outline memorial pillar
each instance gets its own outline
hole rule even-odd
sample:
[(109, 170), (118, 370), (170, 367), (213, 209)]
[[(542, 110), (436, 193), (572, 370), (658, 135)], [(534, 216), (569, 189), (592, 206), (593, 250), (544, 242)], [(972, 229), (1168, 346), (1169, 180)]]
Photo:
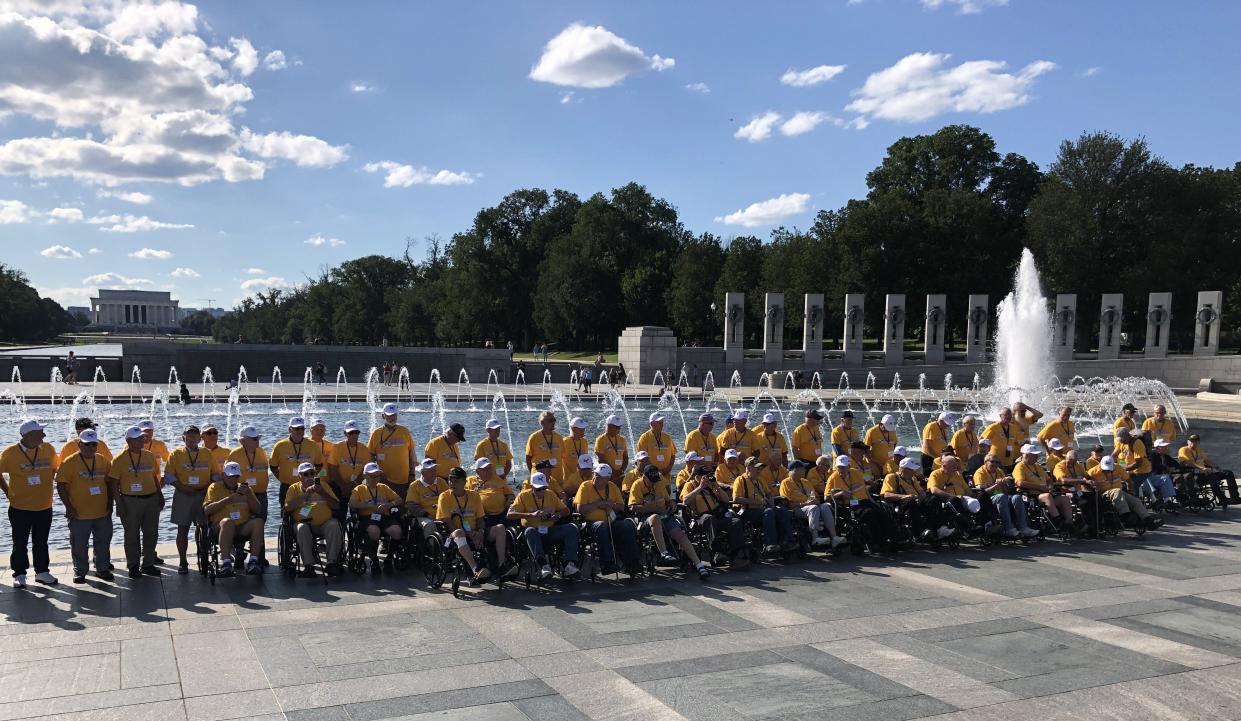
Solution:
[(885, 366), (898, 366), (903, 365), (904, 358), (905, 316), (905, 294), (886, 294), (885, 299), (884, 330), (883, 350), (885, 359)]
[(986, 294), (969, 295), (968, 304), (966, 351), (966, 363), (985, 363), (987, 359), (987, 345), (989, 326), (989, 298)]
[(929, 364), (937, 364), (944, 362), (944, 354), (946, 323), (946, 294), (931, 294), (927, 296), (924, 344), (924, 363)]
[(863, 357), (864, 313), (865, 295), (858, 293), (852, 293), (845, 296), (843, 336), (843, 361), (845, 365), (850, 366), (861, 365)]
[(1222, 297), (1222, 291), (1200, 291), (1198, 295), (1197, 308), (1195, 315), (1195, 326), (1193, 355), (1198, 356), (1212, 356), (1218, 354), (1219, 344), (1219, 332), (1221, 327)]
[(745, 298), (744, 293), (736, 292), (727, 292), (725, 296), (724, 315), (724, 341), (725, 361), (730, 373), (741, 368), (744, 351), (745, 336), (744, 331), (745, 309)]
[(824, 294), (806, 294), (804, 301), (803, 345), (803, 368), (813, 370), (822, 367), (823, 353), (824, 301)]
[(1123, 312), (1123, 294), (1103, 294), (1101, 302), (1098, 348), (1098, 359), (1102, 360), (1119, 359), (1121, 343), (1121, 331)]
[(1144, 354), (1146, 358), (1164, 358), (1167, 354), (1169, 343), (1169, 332), (1171, 321), (1172, 294), (1165, 292), (1155, 292), (1149, 294)]
[(784, 300), (783, 293), (765, 293), (764, 333), (763, 340), (764, 362), (765, 370), (769, 371), (779, 369), (783, 364), (783, 334)]
[(1072, 360), (1073, 356), (1075, 340), (1075, 330), (1076, 294), (1057, 294), (1053, 319), (1053, 356), (1055, 360)]

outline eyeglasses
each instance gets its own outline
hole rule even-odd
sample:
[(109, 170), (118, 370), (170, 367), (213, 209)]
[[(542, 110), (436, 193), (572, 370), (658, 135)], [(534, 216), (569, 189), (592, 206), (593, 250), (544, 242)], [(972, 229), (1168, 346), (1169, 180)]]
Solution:
[(202, 435), (211, 435), (213, 436), (218, 435), (218, 431), (214, 430), (203, 431)]

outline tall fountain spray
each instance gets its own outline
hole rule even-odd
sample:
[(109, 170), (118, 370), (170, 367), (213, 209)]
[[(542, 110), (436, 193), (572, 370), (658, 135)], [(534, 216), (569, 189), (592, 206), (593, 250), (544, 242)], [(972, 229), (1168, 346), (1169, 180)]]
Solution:
[(1029, 249), (1024, 249), (1014, 280), (1014, 290), (997, 305), (996, 357), (993, 387), (996, 392), (995, 403), (1010, 403), (1021, 400), (1040, 408), (1049, 393), (1054, 371), (1051, 348), (1052, 330), (1052, 319), (1047, 301), (1043, 294), (1033, 255)]

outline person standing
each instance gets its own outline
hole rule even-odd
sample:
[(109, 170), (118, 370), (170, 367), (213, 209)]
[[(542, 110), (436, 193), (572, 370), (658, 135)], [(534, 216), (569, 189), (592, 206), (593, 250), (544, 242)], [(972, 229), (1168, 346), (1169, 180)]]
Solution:
[(195, 525), (206, 529), (206, 515), (204, 511), (204, 500), (207, 489), (214, 480), (218, 480), (218, 470), (209, 451), (200, 447), (201, 436), (199, 427), (191, 424), (184, 429), (183, 436), (184, 446), (173, 451), (164, 469), (164, 484), (174, 487), (171, 514), (171, 519), (176, 528), (176, 544), (179, 557), (178, 573), (182, 575), (188, 574), (189, 566), (187, 557), (190, 526)]
[(211, 454), (212, 460), (218, 471), (227, 461), (232, 449), (218, 444), (219, 434), (218, 427), (210, 423), (208, 423), (202, 427), (201, 437), (203, 449), (207, 451)]
[(114, 579), (110, 554), (110, 546), (113, 534), (113, 490), (107, 479), (112, 460), (100, 452), (101, 443), (94, 429), (86, 428), (75, 438), (77, 451), (61, 462), (55, 476), (56, 488), (65, 510), (65, 515), (68, 523), (75, 584), (85, 583), (89, 564), (88, 549), (93, 540), (95, 574), (102, 580), (109, 581)]
[(26, 420), (19, 428), (20, 440), (0, 453), (0, 489), (5, 493), (9, 503), (8, 515), (13, 537), (13, 545), (10, 560), (15, 588), (26, 588), (29, 565), (28, 545), (32, 545), (35, 579), (39, 584), (54, 585), (59, 581), (50, 572), (48, 540), (53, 515), (52, 506), (53, 478), (59, 464), (54, 447), (45, 441), (45, 427), (36, 420)]
[(381, 467), (386, 483), (399, 494), (404, 495), (408, 488), (410, 481), (414, 479), (413, 470), (418, 465), (416, 441), (408, 428), (398, 423), (398, 407), (396, 403), (388, 402), (382, 408), (383, 424), (372, 432), (368, 440), (368, 448), (371, 454), (371, 459)]
[(115, 490), (116, 512), (123, 526), (126, 561), (130, 578), (138, 578), (143, 574), (157, 576), (161, 574), (157, 567), (158, 560), (155, 551), (160, 512), (166, 503), (159, 484), (159, 461), (155, 454), (143, 447), (147, 441), (141, 428), (134, 426), (125, 431), (126, 450), (118, 455), (109, 469), (108, 478)]
[(288, 424), (288, 436), (275, 443), (269, 457), (271, 472), (277, 476), (281, 484), (278, 497), (279, 503), (283, 507), (289, 486), (300, 481), (299, 467), (306, 463), (311, 464), (317, 471), (323, 467), (323, 457), (319, 445), (305, 437), (305, 420), (301, 417), (291, 417)]
[(265, 522), (268, 515), (268, 503), (269, 464), (266, 451), (261, 447), (261, 435), (255, 427), (248, 425), (240, 429), (238, 438), (239, 446), (231, 451), (225, 462), (236, 462), (241, 470), (241, 482), (250, 487), (259, 503), (260, 508), (256, 515), (259, 520)]
[[(68, 457), (78, 452), (79, 436), (83, 431), (88, 429), (97, 430), (98, 425), (90, 417), (81, 417), (75, 420), (73, 435), (61, 448), (58, 454), (59, 463), (63, 463)], [(106, 443), (100, 438), (97, 443), (96, 452), (111, 461), (112, 454)]]
[(512, 467), (513, 455), (507, 443), (500, 439), (500, 432), (503, 428), (503, 424), (495, 417), (487, 421), (485, 425), (487, 437), (479, 441), (475, 448), (473, 459), (488, 458), (497, 475), (507, 477)]

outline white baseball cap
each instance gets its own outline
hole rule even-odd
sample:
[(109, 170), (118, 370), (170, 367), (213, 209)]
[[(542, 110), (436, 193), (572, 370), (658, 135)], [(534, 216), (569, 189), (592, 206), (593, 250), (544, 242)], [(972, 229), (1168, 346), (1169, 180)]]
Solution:
[(586, 420), (580, 417), (575, 417), (571, 419), (570, 424), (569, 424), (571, 428), (581, 429), (585, 429), (589, 426)]
[(886, 414), (881, 418), (880, 422), (884, 429), (888, 431), (894, 430), (897, 420), (892, 414)]
[(153, 421), (149, 419), (145, 419), (140, 421), (136, 426), (142, 430), (154, 430), (155, 427)]
[(1020, 452), (1023, 454), (1032, 454), (1037, 455), (1041, 453), (1040, 448), (1036, 445), (1027, 443), (1021, 447)]
[(78, 436), (79, 443), (96, 443), (99, 441), (97, 432), (93, 429), (88, 428), (82, 431)]
[(582, 454), (578, 456), (577, 463), (579, 469), (593, 469), (596, 465), (593, 457), (589, 454)]
[(498, 419), (492, 418), (487, 421), (485, 426), (487, 430), (492, 430), (502, 428), (502, 423)]
[(892, 454), (895, 456), (908, 456), (908, 451), (906, 447), (901, 445), (899, 445), (893, 448)]
[(690, 451), (686, 453), (684, 460), (688, 463), (692, 461), (698, 461), (703, 460), (703, 457), (695, 451)]
[(604, 478), (609, 478), (612, 474), (612, 469), (610, 465), (611, 464), (602, 463), (595, 465), (594, 471), (597, 476)]
[(1109, 455), (1110, 456), (1103, 456), (1098, 463), (1101, 469), (1109, 471), (1114, 470), (1115, 466), (1115, 461), (1113, 457)]
[(620, 416), (614, 414), (608, 416), (605, 422), (607, 425), (619, 427), (623, 427), (624, 423)]
[(19, 428), (19, 434), (24, 435), (31, 432), (44, 430), (45, 426), (33, 418), (22, 423)]
[(991, 439), (983, 437), (978, 440), (978, 446), (988, 446), (992, 445)]
[(344, 422), (343, 429), (346, 434), (354, 432), (360, 433), (360, 428), (356, 420), (352, 420)]
[(239, 438), (252, 438), (257, 439), (261, 437), (259, 432), (252, 424), (241, 428), (239, 432)]
[(846, 455), (842, 455), (837, 457), (835, 461), (835, 465), (842, 468), (850, 466), (850, 458)]
[(645, 451), (638, 451), (635, 456), (635, 460), (647, 460), (649, 457), (649, 453)]
[(748, 420), (749, 416), (749, 411), (745, 409), (741, 409), (733, 412), (733, 418), (736, 420)]
[(653, 423), (657, 422), (661, 422), (665, 420), (665, 415), (661, 412), (657, 411), (650, 414), (649, 418), (649, 422)]
[(770, 412), (764, 414), (762, 422), (764, 424), (773, 424), (778, 422), (775, 414)]
[(921, 469), (920, 463), (916, 460), (912, 458), (903, 458), (899, 465), (900, 468), (912, 470), (916, 471)]
[(437, 467), (437, 464), (435, 460), (430, 458), (425, 458), (420, 464), (420, 469), (433, 469)]
[(365, 465), (363, 470), (364, 474), (381, 473), (381, 468), (377, 463), (373, 462), (369, 462)]
[(729, 449), (724, 453), (724, 458), (727, 459), (740, 458), (740, 453), (735, 449)]
[(300, 475), (309, 472), (313, 472), (316, 470), (313, 464), (307, 462), (303, 462), (297, 467), (296, 471), (298, 475)]
[(223, 466), (222, 471), (225, 476), (232, 477), (239, 477), (242, 471), (238, 462), (228, 461)]
[(398, 407), (396, 403), (390, 402), (384, 404), (382, 408), (382, 414), (386, 416), (397, 415), (398, 411)]
[(946, 412), (941, 412), (938, 416), (938, 420), (951, 424), (953, 421), (953, 417), (950, 412), (944, 411)]
[(485, 456), (475, 459), (473, 466), (475, 470), (477, 470), (491, 466), (491, 461)]
[(325, 420), (316, 418), (312, 421), (310, 425), (312, 427), (322, 426), (325, 428), (328, 426)]
[(1161, 438), (1154, 440), (1153, 447), (1166, 447), (1171, 445), (1166, 439)]
[(1053, 438), (1049, 440), (1048, 445), (1052, 450), (1061, 450), (1065, 447), (1063, 442), (1058, 438)]
[(143, 433), (141, 429), (137, 426), (131, 426), (126, 430), (125, 435), (125, 439), (138, 439), (143, 437)]
[(303, 417), (295, 416), (289, 419), (288, 426), (290, 428), (305, 428), (305, 421)]
[(532, 488), (548, 488), (548, 481), (546, 475), (541, 472), (535, 472), (530, 477), (530, 484)]

